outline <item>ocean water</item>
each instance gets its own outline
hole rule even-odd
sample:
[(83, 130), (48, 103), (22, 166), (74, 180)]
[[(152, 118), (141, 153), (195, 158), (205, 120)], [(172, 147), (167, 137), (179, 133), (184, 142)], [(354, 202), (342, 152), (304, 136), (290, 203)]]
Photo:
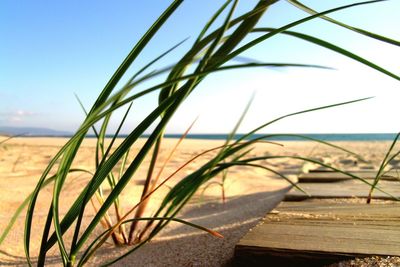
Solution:
[[(390, 141), (394, 139), (396, 135), (395, 133), (353, 133), (351, 134), (300, 134), (300, 135), (311, 138), (326, 141)], [(223, 140), (227, 138), (228, 134), (190, 134), (185, 138), (190, 139), (195, 139), (218, 140)], [(281, 141), (297, 141), (306, 140), (308, 139), (290, 135), (278, 134), (271, 134), (268, 138), (264, 138), (268, 140)], [(178, 134), (168, 134), (164, 137), (169, 138), (178, 138), (182, 136)], [(256, 138), (264, 136), (264, 134), (256, 134), (251, 137)], [(238, 134), (234, 136), (236, 140), (244, 135), (242, 134)]]
[[(310, 133), (306, 134), (297, 134), (306, 137), (295, 136), (291, 134), (256, 134), (252, 135), (251, 139), (258, 138), (265, 136), (264, 140), (279, 141), (308, 141), (307, 137), (324, 141), (391, 141), (395, 138), (396, 134), (394, 133), (362, 133), (340, 134), (317, 134)], [(224, 140), (228, 138), (228, 134), (188, 134), (185, 139), (192, 139), (215, 140)], [(73, 135), (26, 135), (32, 137), (70, 137)], [(164, 138), (180, 138), (182, 134), (166, 134)], [(243, 134), (236, 134), (234, 138), (235, 140), (243, 136)], [(96, 136), (90, 134), (86, 136), (89, 138), (96, 138)], [(127, 136), (123, 134), (118, 137), (123, 138)], [(144, 134), (143, 137), (148, 137), (149, 135)], [(106, 136), (112, 138), (112, 135), (108, 135)]]

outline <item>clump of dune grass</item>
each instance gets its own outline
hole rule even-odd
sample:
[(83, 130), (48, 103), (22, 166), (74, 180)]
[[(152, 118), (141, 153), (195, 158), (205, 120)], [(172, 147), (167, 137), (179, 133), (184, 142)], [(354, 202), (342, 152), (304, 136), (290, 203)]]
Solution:
[[(183, 163), (180, 168), (167, 175), (156, 171), (156, 165), (164, 166), (173, 155), (173, 150), (167, 160), (160, 163), (159, 157), (166, 128), (170, 120), (184, 101), (208, 75), (233, 69), (264, 67), (282, 67), (327, 68), (323, 66), (280, 62), (251, 62), (233, 65), (232, 60), (259, 43), (267, 41), (275, 35), (283, 34), (304, 40), (334, 51), (357, 61), (395, 79), (400, 80), (398, 76), (364, 58), (324, 40), (302, 33), (291, 31), (293, 27), (314, 19), (321, 18), (359, 34), (398, 46), (397, 41), (341, 23), (328, 17), (330, 13), (380, 1), (368, 1), (342, 6), (318, 13), (296, 1), (288, 1), (311, 15), (278, 28), (256, 27), (259, 20), (275, 0), (260, 0), (253, 9), (235, 17), (238, 1), (228, 0), (215, 12), (191, 46), (178, 61), (162, 69), (153, 69), (154, 64), (181, 45), (184, 41), (178, 43), (149, 62), (141, 63), (142, 68), (132, 74), (127, 73), (128, 69), (138, 58), (161, 27), (184, 1), (176, 0), (164, 11), (133, 48), (101, 92), (93, 105), (86, 113), (86, 117), (77, 131), (52, 159), (40, 178), (35, 188), (18, 210), (0, 239), (1, 244), (19, 213), (27, 206), (24, 242), (27, 264), (34, 265), (31, 255), (32, 225), (38, 198), (45, 186), (53, 186), (52, 198), (44, 224), (37, 260), (37, 266), (44, 266), (50, 249), (57, 247), (60, 259), (65, 266), (81, 266), (88, 262), (98, 249), (110, 239), (117, 246), (130, 246), (129, 251), (104, 265), (109, 265), (136, 250), (153, 238), (170, 222), (183, 223), (220, 237), (217, 232), (177, 218), (179, 212), (197, 191), (212, 178), (222, 174), (235, 165), (263, 169), (290, 181), (283, 175), (261, 164), (261, 160), (271, 160), (288, 156), (272, 156), (250, 157), (249, 152), (252, 146), (271, 136), (267, 135), (254, 138), (254, 134), (271, 124), (287, 117), (359, 101), (363, 99), (316, 108), (286, 115), (264, 124), (235, 140), (235, 134), (244, 116), (239, 121), (228, 137), (224, 145), (205, 151)], [(151, 112), (138, 123), (120, 143), (116, 142), (127, 116), (135, 107), (132, 103), (153, 92), (158, 92), (158, 103)], [(207, 154), (212, 155), (211, 159), (173, 185), (158, 206), (148, 215), (148, 200), (186, 165)], [(130, 203), (130, 209), (122, 209), (122, 192), (135, 177), (138, 169), (144, 166), (146, 156), (151, 157), (140, 199), (135, 203)], [(94, 171), (72, 167), (90, 128), (95, 133), (97, 140)], [(86, 173), (91, 178), (78, 189), (79, 193), (64, 215), (60, 213), (60, 198), (71, 174), (77, 172)], [(109, 124), (116, 111), (126, 108), (117, 128), (107, 143), (105, 134), (109, 132)], [(133, 156), (131, 149), (145, 132), (151, 133)], [(305, 157), (290, 157), (299, 160), (313, 162), (335, 169)], [(95, 214), (84, 222), (89, 207), (93, 207)], [(127, 76), (131, 77), (122, 87), (117, 88), (121, 78)], [(165, 78), (163, 82), (147, 86), (152, 81), (157, 81), (160, 77)], [(99, 233), (98, 226), (103, 226), (106, 231)], [(259, 37), (248, 39), (253, 33)], [(215, 25), (221, 18), (223, 23)], [(179, 142), (185, 138), (186, 132)]]
[(400, 136), (399, 132), (395, 137), (380, 165), (378, 170), (375, 176), (368, 195), (367, 200), (367, 204), (371, 203), (374, 190), (377, 188), (378, 184), (382, 177), (383, 176), (389, 171), (388, 166), (392, 160), (396, 159), (400, 154), (400, 150), (398, 151), (393, 152), (393, 151), (398, 140)]

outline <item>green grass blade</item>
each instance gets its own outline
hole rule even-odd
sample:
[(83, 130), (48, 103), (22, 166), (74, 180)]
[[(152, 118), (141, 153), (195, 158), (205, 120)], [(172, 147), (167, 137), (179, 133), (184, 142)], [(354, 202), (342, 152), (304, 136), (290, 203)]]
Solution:
[(62, 189), (66, 178), (73, 161), (78, 151), (80, 145), (83, 139), (82, 137), (81, 139), (77, 141), (66, 151), (64, 156), (61, 161), (56, 176), (54, 183), (53, 191), (52, 206), (52, 210), (53, 224), (57, 239), (57, 241), (62, 258), (64, 265), (70, 264), (70, 258), (67, 251), (63, 237), (63, 234), (61, 228), (59, 214), (59, 202)]
[(107, 84), (99, 96), (92, 108), (91, 113), (101, 104), (106, 100), (111, 93), (114, 88), (132, 63), (142, 51), (153, 37), (156, 33), (166, 21), (170, 17), (183, 1), (184, 0), (175, 0), (163, 13), (154, 23), (147, 31), (135, 46), (122, 63)]
[(237, 143), (249, 137), (258, 131), (276, 122), (289, 117), (302, 114), (311, 112), (340, 106), (354, 103), (367, 100), (373, 98), (371, 97), (366, 97), (368, 98), (363, 98), (350, 101), (333, 104), (305, 110), (288, 114), (277, 118), (266, 123), (254, 129), (241, 137), (236, 141)]
[(47, 255), (46, 244), (47, 238), (48, 238), (52, 223), (52, 219), (53, 219), (52, 215), (53, 205), (51, 204), (49, 208), (48, 214), (46, 220), (43, 230), (40, 248), (37, 262), (37, 266), (45, 266), (46, 256)]
[[(88, 116), (88, 113), (86, 109), (78, 95), (75, 92), (74, 95), (80, 106), (86, 116)], [(95, 126), (93, 124), (92, 129), (97, 139), (98, 137), (99, 139), (99, 134)], [(97, 155), (97, 152), (96, 153)]]
[[(86, 109), (83, 104), (78, 95), (76, 93), (74, 94), (80, 106), (84, 113), (85, 113), (86, 117), (88, 116), (88, 111), (87, 113)], [(99, 147), (97, 143), (95, 153), (95, 166), (97, 167), (99, 164), (100, 159), (99, 158)], [(91, 125), (93, 126), (91, 127), (97, 139), (98, 141), (99, 139), (99, 133), (96, 128), (95, 125)]]
[(195, 43), (199, 43), (203, 38), (204, 36), (211, 26), (215, 21), (221, 14), (229, 4), (233, 0), (227, 0), (215, 13), (211, 18), (206, 24), (203, 28), (198, 37)]
[(370, 203), (372, 198), (372, 194), (378, 183), (380, 179), (383, 174), (385, 168), (392, 158), (396, 157), (400, 152), (398, 152), (393, 156), (390, 158), (389, 158), (392, 151), (400, 136), (400, 131), (396, 136), (392, 142), (390, 147), (387, 152), (383, 160), (382, 161), (378, 171), (375, 177), (372, 185), (370, 189), (367, 201), (367, 203)]
[(390, 161), (388, 160), (392, 151), (400, 136), (400, 133), (398, 133), (395, 137), (383, 160), (380, 166), (379, 170), (377, 174), (377, 178), (378, 177), (383, 173), (384, 169), (388, 163)]

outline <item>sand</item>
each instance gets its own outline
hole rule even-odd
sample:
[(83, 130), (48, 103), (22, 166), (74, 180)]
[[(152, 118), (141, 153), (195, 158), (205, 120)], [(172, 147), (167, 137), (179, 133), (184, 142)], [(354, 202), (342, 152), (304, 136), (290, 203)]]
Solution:
[[(280, 202), (290, 186), (287, 182), (264, 170), (241, 167), (236, 167), (229, 171), (225, 186), (226, 202), (222, 203), (220, 186), (212, 185), (202, 194), (197, 194), (178, 217), (214, 230), (222, 234), (224, 238), (220, 239), (196, 229), (171, 222), (158, 237), (118, 263), (114, 266), (229, 266), (233, 255), (235, 245), (244, 234), (257, 224), (260, 219)], [(63, 138), (15, 138), (0, 146), (0, 219), (0, 232), (4, 229), (13, 212), (19, 204), (31, 191), (47, 164), (67, 140)], [(307, 156), (335, 166), (350, 169), (377, 169), (391, 142), (334, 142), (363, 156), (369, 162), (363, 162), (348, 153), (310, 142), (287, 141), (280, 143), (284, 146), (267, 144), (259, 145), (252, 151), (252, 155), (284, 155)], [(25, 266), (22, 241), (24, 219), (21, 215), (13, 231), (0, 248), (0, 266)], [(181, 145), (165, 169), (165, 176), (198, 153), (212, 147), (220, 145), (222, 141), (198, 140), (186, 139)], [(265, 165), (277, 171), (281, 171), (293, 179), (302, 171), (317, 168), (315, 164), (305, 163), (291, 159), (279, 159), (271, 161), (262, 161)], [(68, 180), (62, 197), (61, 214), (64, 214), (68, 207), (84, 184), (90, 177), (86, 174), (73, 174)], [(47, 213), (49, 200), (51, 195), (51, 188), (47, 188), (40, 197), (32, 234), (32, 247), (37, 248), (43, 222)], [(139, 195), (149, 160), (147, 159), (124, 192), (124, 208), (131, 207)], [(94, 169), (95, 140), (91, 139), (85, 142), (74, 164), (76, 168)], [(96, 266), (122, 253), (128, 248), (114, 248), (111, 244), (107, 244), (90, 262), (90, 266)], [(194, 162), (168, 183), (171, 185), (185, 175), (199, 167), (210, 155)], [(168, 139), (164, 142), (160, 158), (165, 159), (177, 140)], [(46, 266), (61, 266), (56, 256), (56, 252), (52, 251)], [(155, 198), (153, 205), (162, 199), (161, 195), (169, 190), (165, 187), (160, 190), (160, 196)], [(88, 208), (85, 219), (88, 221), (94, 213), (93, 208)], [(145, 140), (140, 140), (133, 150), (132, 155), (134, 154)], [(391, 166), (396, 167), (399, 162), (393, 162)], [(37, 254), (33, 249), (32, 256)]]

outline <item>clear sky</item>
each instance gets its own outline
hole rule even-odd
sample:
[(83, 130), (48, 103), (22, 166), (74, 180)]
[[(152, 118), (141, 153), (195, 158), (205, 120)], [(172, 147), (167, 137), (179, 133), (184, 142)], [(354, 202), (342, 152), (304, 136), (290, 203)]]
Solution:
[[(84, 119), (83, 113), (73, 94), (78, 94), (87, 108), (91, 106), (109, 78), (145, 31), (171, 2), (166, 0), (130, 1), (92, 1), (1, 0), (0, 5), (0, 113), (0, 126), (16, 126), (45, 127), (60, 130), (74, 131)], [(400, 82), (335, 53), (308, 43), (283, 36), (277, 36), (247, 52), (243, 56), (266, 62), (301, 63), (318, 64), (331, 67), (336, 70), (325, 70), (292, 68), (276, 69), (265, 68), (215, 74), (206, 79), (179, 110), (168, 129), (171, 134), (184, 131), (193, 120), (199, 116), (192, 133), (222, 133), (230, 131), (254, 92), (255, 99), (240, 131), (244, 132), (278, 116), (305, 109), (371, 96), (376, 98), (364, 102), (294, 117), (278, 123), (266, 130), (273, 132), (327, 133), (360, 132), (396, 132), (400, 130), (400, 124), (398, 119), (400, 92)], [(165, 66), (176, 62), (195, 39), (202, 27), (223, 1), (211, 0), (186, 0), (163, 27), (131, 69), (130, 74), (164, 51), (185, 38), (190, 37), (183, 46), (159, 64)], [(293, 29), (297, 31), (313, 35), (348, 49), (400, 75), (400, 48), (369, 39), (321, 20), (314, 20)], [(337, 12), (330, 16), (348, 24), (400, 40), (400, 1), (392, 0)], [(280, 1), (267, 11), (259, 26), (272, 27), (281, 26), (307, 15), (284, 1)], [(135, 105), (125, 132), (131, 128), (153, 108), (156, 101), (156, 95), (151, 95)], [(302, 2), (320, 11), (351, 2), (346, 0), (330, 1), (311, 0)], [(254, 6), (256, 1), (242, 0), (236, 13), (238, 15)]]

